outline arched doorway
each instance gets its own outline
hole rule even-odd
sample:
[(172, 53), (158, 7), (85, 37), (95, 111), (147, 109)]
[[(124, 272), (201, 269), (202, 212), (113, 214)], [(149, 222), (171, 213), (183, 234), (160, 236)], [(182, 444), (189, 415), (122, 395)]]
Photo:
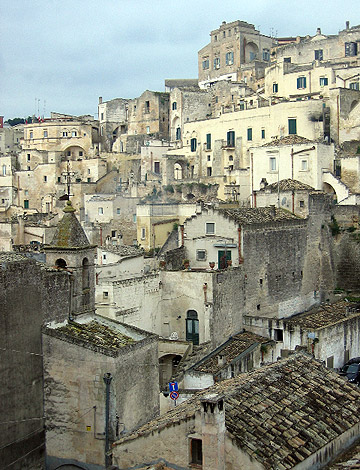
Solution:
[(198, 315), (196, 311), (194, 310), (188, 310), (187, 312), (186, 323), (186, 340), (191, 342), (195, 345), (199, 345), (199, 324)]
[(175, 163), (174, 166), (174, 178), (175, 180), (179, 180), (183, 179), (183, 174), (182, 167), (179, 163)]
[(169, 382), (171, 378), (175, 375), (177, 367), (181, 359), (181, 355), (172, 354), (168, 354), (159, 358), (159, 378), (160, 388), (162, 389), (166, 388), (167, 383)]

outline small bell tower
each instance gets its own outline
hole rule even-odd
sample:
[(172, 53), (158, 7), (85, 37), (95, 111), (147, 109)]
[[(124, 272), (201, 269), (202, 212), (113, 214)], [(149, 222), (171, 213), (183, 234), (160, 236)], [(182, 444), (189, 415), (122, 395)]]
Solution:
[(95, 263), (96, 245), (91, 245), (80, 223), (75, 214), (75, 210), (72, 205), (69, 199), (64, 210), (64, 215), (58, 224), (53, 239), (49, 245), (44, 247), (46, 254), (46, 264), (57, 269), (67, 271), (71, 277), (70, 302), (70, 316), (75, 317), (82, 314), (95, 312)]

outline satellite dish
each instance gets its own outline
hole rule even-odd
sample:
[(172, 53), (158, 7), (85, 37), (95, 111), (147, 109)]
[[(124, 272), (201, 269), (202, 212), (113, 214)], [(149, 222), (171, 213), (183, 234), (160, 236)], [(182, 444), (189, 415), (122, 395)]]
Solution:
[(169, 340), (178, 340), (179, 337), (177, 332), (175, 331), (171, 333), (169, 337)]

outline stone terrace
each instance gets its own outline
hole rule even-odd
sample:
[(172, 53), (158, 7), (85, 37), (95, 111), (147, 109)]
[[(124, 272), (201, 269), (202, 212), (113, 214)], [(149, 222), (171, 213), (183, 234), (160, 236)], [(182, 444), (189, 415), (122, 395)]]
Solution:
[(201, 399), (210, 394), (216, 394), (224, 398), (225, 408), (225, 422), (228, 433), (242, 450), (258, 461), (266, 468), (284, 470), (292, 468), (357, 424), (360, 411), (360, 390), (308, 355), (298, 353), (278, 362), (249, 373), (241, 374), (236, 378), (223, 381), (197, 394), (161, 417), (146, 424), (130, 435), (120, 440), (119, 444), (151, 433), (195, 417), (201, 411)]

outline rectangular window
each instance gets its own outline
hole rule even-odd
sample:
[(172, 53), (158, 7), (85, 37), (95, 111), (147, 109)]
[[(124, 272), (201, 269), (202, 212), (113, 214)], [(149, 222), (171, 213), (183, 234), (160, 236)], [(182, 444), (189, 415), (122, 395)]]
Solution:
[(350, 82), (349, 88), (353, 90), (358, 90), (360, 89), (359, 84), (359, 82), (352, 82), (351, 84)]
[(291, 57), (285, 57), (284, 59), (284, 63), (291, 63)]
[(289, 135), (296, 135), (297, 133), (297, 126), (296, 119), (292, 118), (291, 118), (289, 119), (288, 120), (288, 131)]
[(307, 171), (308, 169), (308, 161), (306, 160), (301, 160), (301, 171)]
[(306, 77), (302, 76), (297, 78), (297, 89), (305, 89), (306, 87)]
[(207, 167), (207, 176), (210, 177), (212, 176), (212, 167)]
[(356, 56), (357, 54), (358, 44), (355, 42), (346, 42), (345, 45), (345, 56)]
[(203, 59), (202, 66), (203, 70), (205, 70), (209, 69), (209, 59), (205, 59), (204, 61)]
[(61, 177), (58, 177), (57, 179), (58, 183), (61, 183)]
[(30, 161), (31, 157), (31, 155), (29, 154), (27, 154), (27, 161)]
[(137, 218), (136, 214), (133, 214), (133, 222), (136, 223), (137, 219)]
[(63, 137), (67, 137), (68, 136), (68, 132), (67, 131), (63, 131), (62, 134)]
[(147, 126), (146, 129), (146, 133), (149, 134), (150, 132), (150, 126)]
[(234, 54), (231, 50), (231, 52), (227, 52), (226, 55), (226, 65), (233, 65), (234, 61)]
[(28, 190), (24, 190), (24, 195), (27, 196), (28, 196), (29, 192)]
[[(108, 298), (109, 294), (107, 291), (104, 291), (103, 294), (103, 298), (106, 298), (104, 299)], [(103, 258), (106, 259), (106, 256)]]
[(235, 147), (235, 131), (228, 131), (227, 134), (227, 146), (230, 147)]
[(2, 168), (2, 175), (5, 176), (6, 176), (6, 165), (3, 165)]
[(304, 208), (305, 206), (305, 204), (303, 200), (300, 200), (299, 202), (299, 206), (300, 208)]
[(206, 234), (209, 235), (214, 235), (215, 233), (215, 223), (206, 223)]
[(30, 139), (33, 139), (33, 131), (30, 131)]
[(214, 59), (214, 69), (219, 69), (220, 67), (220, 59), (221, 58), (217, 57), (215, 58)]
[(160, 174), (160, 162), (154, 162), (154, 173), (159, 174)]
[(206, 134), (206, 150), (210, 150), (211, 148), (211, 134)]
[(199, 261), (205, 261), (206, 259), (206, 250), (205, 250), (200, 249), (196, 251), (196, 259)]
[(277, 93), (278, 91), (278, 83), (273, 83), (273, 93)]
[(101, 113), (101, 120), (104, 120), (104, 113)]
[(276, 158), (274, 157), (270, 157), (269, 161), (269, 165), (270, 171), (276, 171)]
[(250, 52), (250, 61), (251, 61), (255, 60), (257, 55), (256, 54), (255, 52)]
[(44, 182), (47, 182), (47, 176), (44, 176), (43, 180), (44, 178)]
[(44, 138), (47, 138), (48, 136), (48, 131), (46, 130), (44, 130), (43, 134)]
[(150, 111), (150, 103), (149, 101), (145, 101), (145, 113), (149, 113)]
[(261, 129), (261, 139), (265, 139), (265, 129)]
[(141, 239), (144, 240), (146, 236), (146, 228), (142, 227), (141, 230)]
[(263, 52), (263, 61), (267, 61), (266, 62), (270, 61), (270, 53), (269, 49), (264, 49)]
[(79, 151), (79, 155), (80, 157), (83, 156), (83, 151)]
[(92, 182), (91, 181), (91, 177), (88, 177), (87, 180), (88, 183)]
[(112, 238), (115, 238), (116, 236), (116, 230), (112, 230), (111, 233)]
[(99, 207), (98, 210), (98, 214), (101, 215), (103, 214), (103, 207)]
[(24, 209), (28, 209), (29, 207), (29, 200), (24, 200)]
[(192, 138), (190, 142), (191, 146), (191, 152), (195, 152), (197, 148), (197, 140), (196, 138)]
[(321, 49), (319, 50), (315, 50), (314, 52), (315, 56), (315, 60), (321, 60), (319, 61), (323, 60), (323, 50)]
[(274, 340), (277, 341), (283, 341), (283, 330), (281, 329), (274, 329)]
[(201, 465), (202, 465), (202, 441), (199, 439), (190, 439), (190, 444), (191, 462), (192, 464)]
[(77, 132), (76, 131), (72, 131), (72, 137), (76, 137), (77, 136)]
[(172, 110), (177, 110), (177, 102), (173, 102), (172, 105)]
[(321, 87), (329, 85), (328, 84), (328, 78), (326, 77), (320, 77), (320, 85)]
[(248, 128), (247, 131), (247, 139), (248, 141), (252, 141), (252, 128)]
[(116, 209), (116, 214), (119, 215), (120, 215), (121, 211), (121, 209), (119, 208)]

